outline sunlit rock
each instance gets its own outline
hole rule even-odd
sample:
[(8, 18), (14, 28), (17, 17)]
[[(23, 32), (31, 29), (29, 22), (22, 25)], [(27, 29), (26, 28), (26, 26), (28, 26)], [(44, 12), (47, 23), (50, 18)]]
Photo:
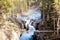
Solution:
[(10, 22), (12, 21), (5, 21), (3, 26), (1, 23), (2, 26), (0, 28), (0, 40), (19, 40), (20, 35), (20, 31), (18, 25), (15, 25), (17, 24)]
[(0, 40), (7, 40), (7, 36), (5, 34), (1, 29), (0, 31)]

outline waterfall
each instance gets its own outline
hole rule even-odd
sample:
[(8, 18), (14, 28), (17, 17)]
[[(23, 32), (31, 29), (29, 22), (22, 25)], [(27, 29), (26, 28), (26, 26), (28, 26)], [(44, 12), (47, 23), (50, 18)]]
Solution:
[[(34, 22), (39, 23), (41, 20), (41, 12), (38, 10), (31, 10), (31, 9), (27, 12), (31, 14), (27, 16), (17, 16), (17, 20), (19, 21), (20, 20), (27, 22), (25, 24), (26, 28), (29, 28), (29, 30), (24, 32), (20, 38), (20, 40), (33, 40), (32, 34), (33, 36), (34, 34), (35, 29), (36, 30), (34, 26), (31, 25), (33, 21)], [(28, 26), (27, 27), (27, 25), (28, 25)]]
[(33, 26), (29, 24), (27, 24), (28, 26), (26, 27), (29, 27), (29, 30), (24, 32), (20, 38), (20, 40), (33, 40), (33, 37), (32, 37), (34, 33), (35, 29), (34, 26)]

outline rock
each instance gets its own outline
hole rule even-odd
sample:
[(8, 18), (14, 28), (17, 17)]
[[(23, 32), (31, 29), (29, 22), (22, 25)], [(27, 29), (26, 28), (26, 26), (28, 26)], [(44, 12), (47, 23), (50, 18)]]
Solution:
[[(18, 26), (15, 24), (11, 22), (7, 21), (6, 20), (6, 24), (4, 21), (5, 24), (1, 26), (0, 31), (0, 40), (19, 40), (20, 35), (20, 31)], [(8, 22), (8, 23), (7, 24), (7, 22)]]
[(0, 31), (0, 40), (7, 40), (7, 36), (5, 34), (1, 29)]

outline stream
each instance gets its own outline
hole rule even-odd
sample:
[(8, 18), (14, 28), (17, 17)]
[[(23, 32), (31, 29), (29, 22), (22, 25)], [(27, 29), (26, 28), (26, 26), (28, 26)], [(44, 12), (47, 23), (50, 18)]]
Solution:
[(27, 12), (31, 14), (27, 16), (17, 16), (18, 21), (21, 20), (26, 22), (25, 25), (27, 29), (28, 27), (28, 30), (22, 33), (21, 38), (20, 36), (20, 40), (33, 40), (34, 31), (36, 30), (34, 26), (33, 24), (32, 26), (32, 22), (40, 23), (39, 22), (41, 21), (41, 11), (37, 10), (30, 10)]

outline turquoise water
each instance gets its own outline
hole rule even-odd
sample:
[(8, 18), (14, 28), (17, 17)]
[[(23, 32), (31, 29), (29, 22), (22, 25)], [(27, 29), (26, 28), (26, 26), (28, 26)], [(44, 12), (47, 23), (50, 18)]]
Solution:
[(21, 37), (20, 36), (20, 40), (33, 40), (33, 37), (32, 37), (34, 34), (35, 29), (34, 26), (29, 25), (29, 30), (23, 33)]
[(20, 38), (20, 40), (33, 40), (33, 38), (31, 32), (24, 32)]

